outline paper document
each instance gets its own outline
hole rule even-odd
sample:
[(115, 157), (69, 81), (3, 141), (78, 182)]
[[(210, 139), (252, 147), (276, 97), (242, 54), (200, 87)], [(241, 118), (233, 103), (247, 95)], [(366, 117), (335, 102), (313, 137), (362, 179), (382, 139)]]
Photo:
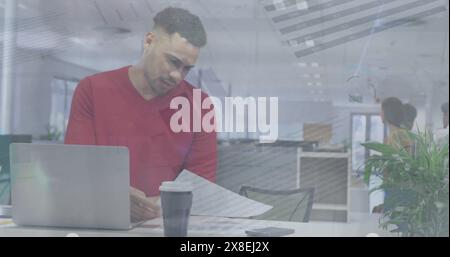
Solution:
[(191, 211), (191, 215), (227, 217), (238, 218), (246, 218), (263, 214), (273, 207), (250, 199), (249, 199), (224, 188), (213, 183), (187, 170), (183, 170), (176, 179), (176, 181), (183, 182), (191, 182), (193, 186), (193, 203)]

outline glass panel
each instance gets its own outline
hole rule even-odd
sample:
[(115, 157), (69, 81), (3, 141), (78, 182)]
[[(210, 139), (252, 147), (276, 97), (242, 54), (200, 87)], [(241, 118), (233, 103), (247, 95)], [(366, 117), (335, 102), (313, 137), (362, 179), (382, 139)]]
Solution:
[(48, 129), (49, 131), (48, 140), (52, 140), (56, 141), (60, 140), (64, 137), (66, 129), (70, 115), (70, 109), (73, 95), (78, 82), (69, 80), (57, 79), (53, 79), (51, 84), (52, 92), (52, 103), (51, 108), (50, 121)]
[[(384, 140), (384, 125), (380, 115), (371, 115), (370, 118), (370, 141), (373, 141), (382, 143)], [(369, 202), (370, 210), (373, 210), (374, 207), (384, 202), (384, 191), (376, 191), (371, 193)], [(381, 178), (372, 175), (370, 182), (369, 189), (372, 189), (381, 185), (382, 183)], [(374, 150), (369, 152), (370, 156), (371, 155), (375, 154)]]
[[(370, 118), (370, 136), (369, 140), (371, 141), (383, 143), (384, 135), (384, 125), (382, 121), (381, 116), (377, 115), (372, 115)], [(372, 155), (375, 153), (372, 151), (370, 151), (370, 155)]]
[(64, 80), (57, 79), (53, 79), (51, 86), (51, 109), (49, 126), (47, 127), (47, 131), (46, 140), (56, 141), (60, 140), (65, 126), (65, 122), (64, 115), (65, 117), (66, 95), (66, 89)]
[(363, 169), (363, 165), (365, 161), (365, 148), (361, 146), (361, 143), (366, 142), (366, 125), (367, 119), (365, 115), (353, 115), (352, 118), (352, 165), (354, 172), (358, 171)]
[(67, 90), (66, 91), (66, 98), (65, 113), (64, 122), (65, 120), (63, 132), (63, 138), (65, 135), (66, 130), (70, 115), (71, 105), (73, 96), (77, 85), (78, 85), (78, 81), (66, 81)]

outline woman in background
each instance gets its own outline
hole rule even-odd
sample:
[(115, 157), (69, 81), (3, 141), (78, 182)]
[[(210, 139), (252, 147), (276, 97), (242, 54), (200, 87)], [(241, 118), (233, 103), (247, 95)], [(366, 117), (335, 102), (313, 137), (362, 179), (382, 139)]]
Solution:
[[(405, 110), (403, 103), (399, 99), (394, 97), (386, 98), (382, 103), (381, 117), (383, 121), (387, 128), (387, 134), (385, 138), (384, 143), (398, 149), (404, 149), (408, 151), (412, 151), (413, 144), (408, 134), (408, 130), (405, 128), (405, 124), (409, 124), (406, 119)], [(372, 211), (374, 213), (382, 213), (385, 209), (390, 207), (386, 205), (386, 200), (390, 194), (389, 190), (385, 190), (384, 204), (379, 205), (374, 207)], [(389, 171), (385, 170), (383, 176), (384, 180), (389, 175)]]
[(400, 99), (392, 97), (385, 99), (382, 103), (382, 107), (381, 116), (384, 123), (387, 127), (387, 135), (384, 143), (392, 146), (398, 149), (405, 149), (411, 151), (412, 146), (412, 142), (408, 134), (408, 132), (404, 125), (412, 123), (406, 118), (404, 106)]

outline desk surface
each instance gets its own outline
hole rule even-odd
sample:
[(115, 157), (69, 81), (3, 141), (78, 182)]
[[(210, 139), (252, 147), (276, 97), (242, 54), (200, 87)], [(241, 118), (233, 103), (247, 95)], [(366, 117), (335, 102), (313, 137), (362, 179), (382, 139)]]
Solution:
[[(255, 228), (259, 228), (271, 226), (290, 228), (295, 229), (295, 233), (289, 236), (300, 237), (363, 237), (370, 233), (375, 233), (381, 236), (397, 236), (379, 228), (378, 223), (379, 216), (365, 213), (352, 213), (348, 223), (321, 222), (300, 223), (244, 219), (238, 219), (211, 217), (191, 216), (190, 222), (188, 236), (207, 237), (231, 237), (246, 236), (245, 230)], [(62, 237), (72, 233), (82, 237), (153, 237), (159, 237), (163, 236), (162, 218), (147, 222), (140, 226), (128, 231), (95, 230), (73, 229), (43, 228), (31, 227), (18, 227), (11, 223), (10, 220), (0, 220), (0, 237), (15, 237), (28, 236), (32, 237), (39, 236)]]

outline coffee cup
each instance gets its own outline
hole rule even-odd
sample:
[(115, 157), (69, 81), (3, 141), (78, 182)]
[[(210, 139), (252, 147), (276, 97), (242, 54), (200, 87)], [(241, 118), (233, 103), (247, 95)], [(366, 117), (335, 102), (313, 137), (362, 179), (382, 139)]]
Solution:
[(164, 235), (168, 237), (186, 237), (188, 228), (189, 218), (192, 204), (193, 196), (192, 192), (193, 188), (191, 183), (171, 181), (162, 183), (159, 189), (161, 194), (161, 204), (164, 227)]

